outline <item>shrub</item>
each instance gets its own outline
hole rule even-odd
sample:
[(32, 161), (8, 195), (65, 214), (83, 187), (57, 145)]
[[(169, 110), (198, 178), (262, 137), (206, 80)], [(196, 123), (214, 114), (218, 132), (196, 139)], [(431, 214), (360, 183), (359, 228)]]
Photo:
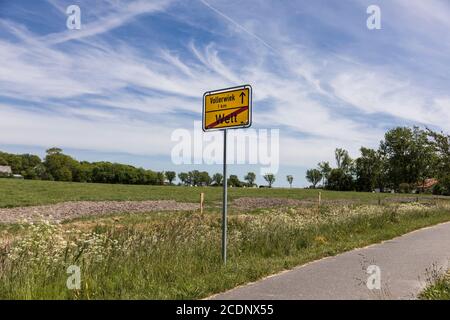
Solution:
[(433, 195), (440, 195), (444, 194), (445, 188), (444, 190), (443, 186), (439, 183), (434, 186), (433, 187), (432, 191)]

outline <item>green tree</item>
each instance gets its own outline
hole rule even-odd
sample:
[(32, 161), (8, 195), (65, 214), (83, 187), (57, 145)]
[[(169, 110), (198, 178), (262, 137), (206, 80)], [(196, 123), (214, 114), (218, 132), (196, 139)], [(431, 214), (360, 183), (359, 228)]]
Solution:
[(352, 164), (352, 160), (348, 153), (349, 152), (344, 149), (338, 148), (335, 151), (335, 156), (337, 167), (337, 168), (341, 169), (345, 172), (349, 172), (351, 168)]
[(270, 189), (272, 186), (275, 181), (275, 175), (271, 173), (268, 173), (263, 176), (266, 181), (267, 183), (268, 181), (269, 187)]
[(413, 148), (414, 157), (413, 170), (418, 178), (414, 183), (418, 182), (424, 189), (426, 179), (431, 178), (436, 175), (436, 169), (439, 163), (439, 160), (433, 144), (429, 141), (427, 132), (418, 128), (419, 127), (414, 127), (413, 130), (414, 141)]
[(143, 174), (144, 174), (143, 180), (145, 184), (148, 184), (153, 185), (157, 184), (157, 173), (151, 170), (144, 170)]
[(45, 158), (44, 164), (46, 168), (48, 173), (57, 181), (72, 181), (74, 174), (78, 169), (79, 165), (78, 161), (67, 155), (63, 154), (61, 149), (57, 148), (52, 148), (47, 150), (47, 154)]
[(244, 177), (244, 180), (248, 181), (247, 182), (249, 187), (253, 187), (254, 185), (254, 183), (256, 179), (256, 174), (252, 172), (248, 172), (246, 176)]
[(215, 173), (212, 178), (212, 179), (216, 184), (217, 185), (222, 185), (223, 181), (223, 175), (219, 173)]
[(243, 184), (239, 179), (237, 175), (230, 175), (229, 179), (228, 180), (228, 186), (237, 187), (242, 187), (243, 185)]
[(204, 171), (199, 173), (199, 183), (203, 185), (209, 186), (211, 184), (212, 180), (208, 172)]
[(13, 173), (18, 174), (22, 171), (22, 160), (20, 156), (14, 155), (10, 155), (10, 156), (7, 161), (9, 166), (10, 166)]
[(22, 175), (26, 178), (31, 178), (35, 176), (32, 170), (34, 167), (41, 163), (41, 159), (38, 156), (29, 154), (21, 154), (23, 155), (5, 153), (0, 151), (0, 165), (6, 165), (10, 166), (13, 173)]
[(306, 178), (313, 186), (313, 188), (316, 188), (316, 185), (321, 181), (323, 176), (322, 175), (321, 171), (317, 169), (310, 169), (306, 171)]
[(16, 156), (19, 157), (21, 161), (21, 168), (17, 171), (23, 176), (27, 179), (37, 179), (36, 172), (35, 174), (34, 169), (37, 165), (41, 164), (41, 160), (38, 156), (29, 154), (24, 154)]
[(199, 171), (197, 170), (193, 170), (188, 173), (189, 178), (188, 179), (190, 185), (197, 186), (201, 183), (201, 176)]
[(156, 181), (157, 185), (164, 185), (166, 177), (164, 172), (162, 170), (161, 172), (157, 172), (156, 175)]
[(325, 186), (327, 182), (327, 180), (332, 169), (329, 163), (330, 162), (320, 162), (318, 165), (319, 170), (321, 171), (322, 177), (322, 182), (323, 186)]
[(62, 149), (55, 147), (53, 147), (46, 150), (47, 155), (61, 154), (63, 151)]
[(92, 182), (93, 169), (93, 165), (90, 163), (86, 161), (81, 161), (75, 172), (73, 177), (73, 181), (80, 182)]
[(178, 174), (178, 177), (183, 184), (185, 185), (189, 185), (189, 174), (184, 172), (182, 172)]
[(68, 181), (68, 182), (72, 181), (72, 172), (70, 169), (70, 168), (64, 166), (52, 171), (52, 175), (54, 176), (56, 181)]
[(293, 178), (293, 176), (291, 175), (287, 175), (287, 177), (286, 177), (288, 182), (290, 186), (290, 188), (292, 188)]
[(383, 191), (385, 183), (385, 162), (383, 157), (381, 153), (375, 150), (367, 148), (361, 147), (360, 151), (361, 155), (355, 162), (356, 186), (359, 191), (365, 191), (370, 192), (377, 188)]
[(172, 185), (174, 180), (175, 180), (176, 176), (176, 172), (172, 171), (168, 171), (166, 172), (165, 173), (166, 177), (169, 182), (170, 185)]
[(331, 190), (340, 191), (349, 191), (354, 190), (354, 181), (352, 175), (346, 172), (343, 169), (339, 168), (335, 168), (337, 169), (332, 169), (329, 176), (327, 185), (327, 189)]
[(33, 168), (34, 172), (34, 175), (35, 179), (48, 180), (53, 181), (54, 179), (48, 172), (46, 166), (42, 163)]
[(427, 128), (427, 134), (429, 138), (430, 145), (434, 151), (434, 156), (435, 162), (433, 175), (438, 179), (439, 183), (434, 189), (433, 193), (437, 194), (450, 195), (450, 135), (435, 132)]
[(112, 163), (108, 162), (98, 162), (91, 164), (93, 165), (92, 172), (92, 182), (99, 183), (115, 183), (114, 180), (114, 171)]
[(428, 142), (427, 133), (417, 127), (412, 128), (404, 127), (398, 127), (386, 132), (384, 140), (380, 144), (380, 150), (386, 158), (387, 164), (387, 175), (392, 185), (395, 189), (399, 188), (400, 183), (416, 184), (421, 181), (423, 181), (432, 174), (434, 165), (433, 156), (433, 146)]

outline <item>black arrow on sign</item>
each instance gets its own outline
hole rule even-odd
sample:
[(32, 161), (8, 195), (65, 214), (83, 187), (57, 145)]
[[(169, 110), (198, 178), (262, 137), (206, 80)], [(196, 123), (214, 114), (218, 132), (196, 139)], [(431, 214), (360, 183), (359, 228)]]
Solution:
[(247, 95), (243, 92), (242, 91), (240, 95), (241, 99), (241, 100), (242, 105), (244, 101), (244, 97)]

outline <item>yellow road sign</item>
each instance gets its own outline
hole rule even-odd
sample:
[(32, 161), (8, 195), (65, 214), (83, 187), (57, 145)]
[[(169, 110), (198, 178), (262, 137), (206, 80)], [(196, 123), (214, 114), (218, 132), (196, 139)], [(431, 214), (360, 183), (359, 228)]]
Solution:
[(206, 92), (203, 97), (203, 131), (210, 131), (231, 128), (246, 128), (251, 126), (252, 104), (252, 89), (250, 85), (244, 85), (242, 86), (219, 90)]

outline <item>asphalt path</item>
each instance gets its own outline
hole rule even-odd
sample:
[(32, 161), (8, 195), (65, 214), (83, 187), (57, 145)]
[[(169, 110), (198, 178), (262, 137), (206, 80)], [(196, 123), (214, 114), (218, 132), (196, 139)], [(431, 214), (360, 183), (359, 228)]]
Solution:
[(253, 299), (271, 300), (284, 299), (324, 299), (328, 300), (343, 299), (415, 299), (420, 292), (426, 285), (426, 280), (430, 278), (429, 274), (433, 271), (442, 272), (449, 269), (450, 251), (450, 223), (444, 223), (432, 227), (424, 228), (384, 242), (315, 261), (292, 269), (211, 297), (209, 299), (236, 299), (240, 300)]

